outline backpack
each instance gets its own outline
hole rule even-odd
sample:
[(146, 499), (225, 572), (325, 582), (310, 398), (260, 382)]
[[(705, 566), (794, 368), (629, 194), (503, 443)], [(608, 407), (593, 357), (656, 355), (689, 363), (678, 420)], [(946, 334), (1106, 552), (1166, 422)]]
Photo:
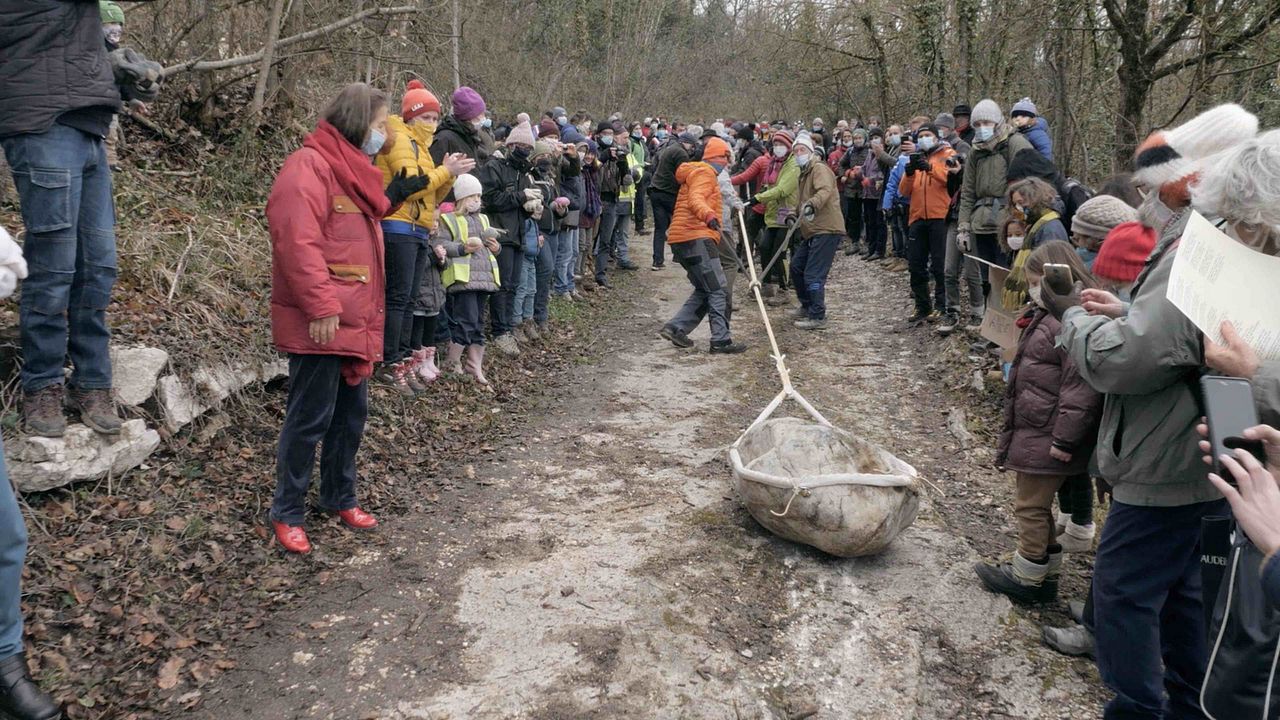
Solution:
[(1058, 189), (1064, 205), (1064, 211), (1061, 218), (1064, 226), (1069, 234), (1071, 230), (1071, 221), (1078, 208), (1085, 202), (1095, 196), (1094, 191), (1075, 178), (1068, 177)]

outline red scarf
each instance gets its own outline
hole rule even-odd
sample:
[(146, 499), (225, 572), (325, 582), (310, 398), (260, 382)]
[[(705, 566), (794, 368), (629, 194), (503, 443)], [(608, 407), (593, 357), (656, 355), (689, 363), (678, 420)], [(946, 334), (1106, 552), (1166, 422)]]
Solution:
[(383, 190), (382, 173), (361, 150), (353, 145), (332, 125), (324, 120), (320, 120), (316, 129), (304, 139), (303, 145), (320, 153), (330, 167), (341, 189), (359, 207), (363, 214), (375, 220), (380, 220), (390, 212), (390, 203)]

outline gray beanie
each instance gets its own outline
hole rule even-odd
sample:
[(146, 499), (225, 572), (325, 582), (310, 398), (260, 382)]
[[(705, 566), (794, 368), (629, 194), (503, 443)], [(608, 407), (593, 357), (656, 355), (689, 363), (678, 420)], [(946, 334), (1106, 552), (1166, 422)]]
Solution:
[(982, 99), (972, 110), (970, 121), (975, 125), (980, 122), (992, 122), (998, 125), (1004, 122), (1003, 114), (1001, 109), (995, 101), (990, 99)]
[(1034, 117), (1039, 115), (1036, 105), (1029, 97), (1024, 97), (1015, 104), (1010, 112), (1011, 116), (1025, 115)]
[(944, 127), (954, 131), (956, 124), (955, 118), (952, 114), (944, 112), (937, 115), (933, 124), (939, 127)]
[(1098, 195), (1081, 204), (1073, 216), (1071, 225), (1073, 233), (1093, 238), (1104, 239), (1113, 228), (1123, 223), (1137, 221), (1139, 216), (1136, 210), (1120, 199), (1109, 195)]

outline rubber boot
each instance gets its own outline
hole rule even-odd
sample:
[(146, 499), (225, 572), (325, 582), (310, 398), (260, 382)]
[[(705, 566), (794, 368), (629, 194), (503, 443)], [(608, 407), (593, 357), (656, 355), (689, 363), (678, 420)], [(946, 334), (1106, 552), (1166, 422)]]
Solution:
[(415, 352), (415, 357), (417, 361), (417, 369), (419, 377), (425, 382), (430, 383), (437, 379), (440, 374), (440, 370), (435, 363), (436, 348), (433, 346), (427, 346)]
[[(1011, 562), (994, 565), (979, 562), (974, 570), (988, 591), (1004, 594), (1014, 601), (1026, 604), (1046, 602), (1045, 580), (1050, 568), (1049, 562), (1037, 563), (1024, 557), (1015, 551)], [(1054, 589), (1056, 595), (1056, 583)]]
[(451, 341), (444, 362), (444, 371), (453, 374), (462, 374), (464, 371), (461, 362), (461, 358), (467, 346), (452, 342)]
[(466, 347), (466, 360), (465, 364), (466, 372), (476, 379), (481, 385), (488, 386), (489, 384), (483, 373), (483, 362), (485, 351), (485, 345), (473, 344)]

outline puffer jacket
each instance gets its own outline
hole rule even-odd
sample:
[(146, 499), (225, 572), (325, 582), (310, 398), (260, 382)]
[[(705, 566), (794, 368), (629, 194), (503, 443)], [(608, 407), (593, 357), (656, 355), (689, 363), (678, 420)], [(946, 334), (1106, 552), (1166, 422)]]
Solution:
[(1006, 177), (1007, 170), (1019, 150), (1032, 149), (1027, 139), (1008, 124), (1000, 124), (990, 141), (974, 144), (968, 157), (963, 175), (958, 218), (958, 230), (990, 235), (997, 234), (999, 221), (1005, 205), (1004, 197), (1008, 184)]
[[(388, 117), (388, 128), (397, 140), (389, 151), (375, 156), (376, 164), (382, 172), (384, 187), (388, 185), (397, 174), (403, 171), (410, 177), (424, 175), (430, 180), (428, 186), (421, 191), (411, 196), (384, 220), (413, 224), (427, 231), (436, 223), (436, 208), (450, 192), (455, 179), (445, 167), (436, 165), (429, 152), (433, 139), (433, 132), (420, 123), (406, 124), (400, 116), (392, 115)], [(384, 225), (384, 232), (392, 232), (395, 228)]]
[(493, 157), (475, 173), (482, 186), (482, 209), (494, 227), (502, 229), (506, 232), (499, 240), (500, 244), (520, 247), (524, 222), (531, 215), (523, 209), (525, 199), (524, 191), (535, 187), (529, 163), (513, 157), (509, 158), (498, 155)]
[(922, 220), (943, 219), (947, 217), (951, 203), (951, 196), (947, 189), (950, 176), (945, 160), (956, 153), (944, 142), (926, 156), (931, 167), (928, 171), (920, 170), (908, 173), (905, 168), (898, 188), (899, 194), (910, 198), (909, 222), (913, 223)]
[(784, 227), (786, 218), (796, 210), (795, 200), (799, 176), (799, 168), (792, 155), (788, 155), (785, 160), (779, 161), (772, 157), (760, 186), (767, 188), (757, 194), (757, 199), (764, 204), (764, 218), (766, 227), (773, 228)]
[(1167, 227), (1138, 280), (1127, 316), (1115, 319), (1089, 315), (1079, 306), (1065, 311), (1059, 342), (1069, 354), (1086, 383), (1106, 394), (1098, 438), (1097, 459), (1101, 475), (1113, 486), (1115, 500), (1132, 505), (1161, 507), (1180, 506), (1220, 499), (1220, 494), (1206, 479), (1206, 471), (1196, 447), (1199, 437), (1195, 428), (1202, 414), (1195, 392), (1203, 360), (1203, 338), (1193, 323), (1166, 298), (1178, 240), (1186, 224), (1185, 214)]
[(1033, 148), (1051, 162), (1053, 158), (1053, 143), (1050, 135), (1047, 121), (1042, 117), (1037, 117), (1034, 123), (1018, 129), (1019, 133), (1025, 137)]
[[(804, 239), (808, 239), (814, 236), (831, 234), (842, 235), (845, 231), (843, 216), (840, 203), (840, 196), (835, 176), (831, 169), (815, 157), (799, 173), (796, 198), (797, 211), (800, 216), (798, 231)], [(805, 204), (811, 204), (816, 212), (813, 220), (805, 220), (801, 211)]]
[(878, 202), (882, 197), (885, 189), (885, 174), (884, 169), (879, 160), (873, 153), (869, 153), (863, 165), (862, 180), (862, 199), (867, 200), (873, 200)]
[[(1030, 474), (1075, 475), (1087, 472), (1096, 440), (1103, 397), (1083, 380), (1067, 352), (1055, 345), (1061, 325), (1054, 317), (1042, 309), (1032, 309), (1020, 321), (1026, 323), (1013, 363), (1005, 393), (1004, 422), (996, 457), (996, 464), (1007, 469)], [(1051, 446), (1073, 455), (1071, 461), (1066, 464), (1050, 457)]]
[(710, 164), (703, 162), (685, 162), (676, 169), (676, 178), (681, 187), (676, 199), (672, 220), (668, 230), (667, 241), (671, 245), (701, 239), (710, 239), (719, 243), (719, 234), (706, 225), (711, 219), (720, 222), (722, 215), (722, 202), (716, 171)]
[(484, 229), (489, 226), (488, 220), (483, 213), (468, 215), (459, 211), (441, 216), (440, 226), (445, 230), (433, 239), (433, 244), (439, 243), (443, 245), (449, 258), (469, 258), (469, 276), (468, 282), (455, 282), (444, 289), (450, 294), (465, 292), (498, 292), (500, 279), (497, 275), (497, 261), (487, 247), (470, 254), (465, 252), (464, 241), (469, 237), (479, 237)]

